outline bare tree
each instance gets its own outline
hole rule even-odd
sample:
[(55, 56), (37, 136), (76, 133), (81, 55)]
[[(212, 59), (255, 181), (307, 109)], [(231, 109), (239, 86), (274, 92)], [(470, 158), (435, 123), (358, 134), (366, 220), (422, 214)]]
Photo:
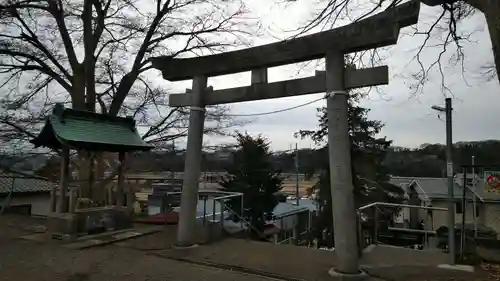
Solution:
[[(7, 141), (22, 141), (34, 136), (43, 123), (44, 118), (56, 102), (62, 102), (76, 109), (113, 115), (133, 115), (140, 124), (149, 127), (142, 138), (152, 143), (160, 143), (186, 135), (186, 109), (170, 109), (165, 105), (169, 91), (154, 82), (155, 78), (150, 61), (151, 57), (162, 55), (174, 57), (203, 54), (222, 51), (229, 46), (244, 43), (248, 35), (254, 32), (254, 25), (246, 15), (247, 11), (242, 1), (212, 0), (5, 0), (0, 3), (0, 110), (0, 136)], [(208, 119), (207, 133), (223, 133), (225, 129), (238, 123), (226, 115), (228, 107), (212, 107), (207, 111)]]
[[(412, 85), (413, 94), (418, 92), (429, 78), (430, 72), (436, 70), (441, 73), (443, 90), (449, 90), (445, 84), (442, 63), (447, 58), (443, 55), (454, 46), (456, 51), (449, 62), (464, 68), (464, 60), (463, 43), (470, 40), (471, 33), (457, 31), (457, 23), (473, 15), (475, 11), (480, 11), (485, 15), (492, 44), (495, 63), (483, 66), (482, 73), (490, 79), (494, 78), (499, 73), (500, 67), (500, 1), (496, 0), (420, 0), (425, 4), (431, 6), (441, 6), (442, 10), (433, 23), (423, 29), (417, 30), (414, 26), (410, 36), (420, 36), (424, 38), (423, 43), (418, 48), (417, 53), (413, 59), (418, 63), (420, 70), (411, 76), (418, 82)], [(367, 0), (360, 6), (360, 1), (346, 0), (318, 0), (322, 7), (309, 21), (297, 30), (301, 34), (317, 28), (331, 28), (343, 20), (356, 21), (367, 17), (377, 12), (389, 9), (409, 0)], [(437, 57), (430, 63), (424, 62), (421, 55), (425, 48), (440, 48)], [(370, 63), (379, 63), (377, 50), (355, 54), (357, 58), (368, 55)], [(431, 40), (434, 35), (438, 35), (437, 40)], [(284, 0), (288, 2), (296, 2), (299, 0)]]

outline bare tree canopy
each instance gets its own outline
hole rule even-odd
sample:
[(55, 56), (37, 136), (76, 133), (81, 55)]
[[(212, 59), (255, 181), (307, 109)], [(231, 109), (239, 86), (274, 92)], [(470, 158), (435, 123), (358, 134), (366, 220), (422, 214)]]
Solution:
[[(154, 76), (145, 74), (152, 69), (150, 59), (154, 56), (189, 56), (221, 51), (230, 46), (243, 43), (248, 34), (253, 32), (252, 24), (246, 16), (247, 11), (242, 1), (211, 0), (7, 0), (0, 4), (0, 107), (0, 137), (10, 139), (20, 139), (32, 136), (47, 113), (56, 102), (63, 102), (75, 109), (84, 110), (112, 115), (133, 115), (138, 122), (149, 127), (143, 138), (153, 143), (159, 143), (187, 135), (187, 115), (184, 109), (166, 109), (168, 89), (160, 88), (154, 82)], [(219, 133), (223, 129), (234, 124), (233, 120), (226, 115), (228, 108), (215, 106), (207, 112), (208, 120), (207, 133)]]
[[(470, 40), (471, 33), (460, 32), (458, 22), (468, 18), (478, 11), (482, 12), (486, 19), (493, 49), (494, 62), (487, 64), (482, 67), (483, 74), (491, 79), (496, 77), (500, 80), (497, 74), (500, 69), (500, 1), (496, 0), (420, 0), (424, 4), (431, 6), (440, 6), (441, 10), (432, 23), (423, 27), (411, 27), (412, 31), (409, 36), (423, 36), (423, 42), (418, 48), (418, 52), (413, 59), (418, 63), (420, 70), (412, 75), (417, 82), (412, 85), (413, 94), (422, 89), (424, 83), (429, 80), (429, 75), (432, 70), (437, 70), (443, 77), (443, 87), (445, 91), (449, 90), (445, 84), (442, 63), (445, 59), (445, 53), (455, 47), (456, 53), (452, 55), (450, 63), (463, 66), (464, 60), (463, 43)], [(350, 22), (359, 20), (376, 13), (393, 7), (409, 0), (368, 0), (364, 1), (352, 0), (318, 0), (314, 3), (320, 7), (312, 17), (296, 31), (300, 34), (308, 32), (314, 29), (327, 29), (337, 25), (344, 20)], [(425, 48), (441, 48), (431, 63), (424, 63), (420, 56)], [(371, 63), (378, 63), (377, 50), (354, 55), (357, 59), (368, 53)], [(288, 2), (297, 2), (306, 0), (284, 0)], [(440, 38), (431, 41), (433, 35)]]

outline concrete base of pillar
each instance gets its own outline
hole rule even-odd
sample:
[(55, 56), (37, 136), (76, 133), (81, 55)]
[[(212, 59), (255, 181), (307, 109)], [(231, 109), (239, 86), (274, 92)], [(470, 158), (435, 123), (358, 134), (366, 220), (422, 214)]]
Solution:
[(360, 270), (359, 274), (347, 274), (341, 273), (336, 271), (335, 268), (331, 268), (328, 272), (330, 276), (334, 277), (336, 281), (337, 280), (356, 281), (363, 281), (369, 279), (370, 276), (365, 272), (361, 270)]
[(436, 267), (440, 268), (445, 269), (462, 271), (467, 272), (474, 272), (475, 270), (473, 266), (465, 265), (455, 265), (445, 264), (441, 264)]
[(175, 245), (174, 244), (173, 249), (180, 250), (184, 250), (189, 249), (196, 248), (200, 245), (196, 244), (192, 244), (194, 245), (186, 246)]
[(77, 236), (75, 235), (66, 234), (62, 234), (61, 236), (61, 240), (64, 242), (68, 242), (67, 243), (76, 241), (77, 240)]

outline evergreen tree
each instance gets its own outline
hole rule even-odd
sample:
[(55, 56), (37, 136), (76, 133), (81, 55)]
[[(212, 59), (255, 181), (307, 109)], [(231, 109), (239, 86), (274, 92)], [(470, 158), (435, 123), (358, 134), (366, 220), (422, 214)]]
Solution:
[(270, 218), (274, 209), (278, 203), (278, 199), (276, 195), (281, 189), (282, 181), (280, 174), (273, 166), (271, 155), (269, 142), (262, 136), (253, 137), (247, 134), (236, 133), (238, 148), (232, 155), (231, 163), (226, 169), (228, 177), (221, 182), (222, 190), (226, 191), (243, 193), (243, 201), (244, 213), (241, 215), (241, 198), (231, 200), (227, 203), (233, 211), (251, 223), (256, 230), (262, 231), (265, 225), (266, 219)]
[[(359, 206), (374, 202), (400, 202), (402, 193), (401, 189), (388, 183), (389, 177), (385, 168), (382, 164), (387, 150), (392, 142), (377, 136), (384, 125), (379, 121), (369, 120), (367, 116), (369, 110), (358, 105), (360, 100), (363, 96), (362, 92), (350, 91), (348, 102), (348, 126), (351, 145), (351, 167), (353, 175), (353, 181), (355, 204)], [(328, 158), (328, 145), (326, 144), (328, 131), (326, 106), (318, 109), (319, 129), (315, 130), (303, 130), (298, 133), (302, 138), (309, 137), (318, 144), (325, 145), (317, 150), (318, 165), (320, 165), (320, 176), (315, 188), (319, 190), (318, 202), (320, 207), (320, 215), (314, 230), (314, 236), (320, 240), (318, 244), (333, 247), (333, 221), (330, 186), (330, 178)]]

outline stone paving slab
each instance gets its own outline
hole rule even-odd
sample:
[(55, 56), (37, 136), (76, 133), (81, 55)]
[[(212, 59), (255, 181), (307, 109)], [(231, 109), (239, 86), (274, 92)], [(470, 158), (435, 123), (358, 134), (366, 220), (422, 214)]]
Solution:
[[(60, 241), (29, 241), (18, 238), (31, 232), (28, 227), (23, 226), (19, 220), (14, 220), (17, 224), (5, 224), (6, 220), (0, 219), (0, 280), (30, 281), (34, 280), (71, 281), (147, 280), (152, 281), (160, 280), (191, 281), (197, 280), (218, 281), (234, 280), (243, 281), (272, 280), (310, 280), (315, 281), (336, 280), (328, 275), (328, 271), (336, 262), (335, 252), (324, 251), (287, 245), (272, 245), (265, 243), (245, 240), (231, 239), (186, 250), (175, 250), (172, 246), (175, 239), (175, 228), (167, 228), (161, 232), (102, 247), (83, 250), (79, 251), (63, 248)], [(386, 280), (417, 281), (440, 281), (445, 280), (468, 281), (490, 280), (481, 269), (474, 274), (447, 270), (429, 266), (410, 266), (403, 263), (396, 266), (384, 267), (384, 257), (371, 257), (378, 262), (375, 267), (367, 268), (368, 273), (376, 277), (382, 277)], [(401, 255), (391, 252), (392, 258), (403, 260)], [(272, 278), (265, 273), (272, 273), (276, 277)]]
[(326, 280), (329, 276), (327, 273), (335, 262), (336, 257), (334, 252), (320, 251), (314, 249), (285, 245), (275, 245), (238, 239), (228, 239), (221, 242), (190, 249), (182, 250), (168, 249), (156, 252), (162, 256), (177, 259), (181, 258), (196, 261), (200, 261), (218, 264), (222, 264), (242, 268), (248, 268), (262, 272), (269, 272), (299, 280)]
[(360, 264), (372, 267), (383, 267), (399, 265), (404, 266), (408, 265), (415, 266), (436, 266), (442, 264), (446, 264), (449, 260), (448, 255), (440, 250), (421, 250), (399, 247), (388, 245), (369, 245), (365, 250), (364, 248), (363, 253)]
[[(170, 249), (175, 247), (177, 229), (177, 225), (164, 225), (162, 231), (149, 235), (136, 238), (122, 242), (115, 243), (117, 245), (132, 248), (137, 250), (148, 251)], [(196, 243), (200, 245), (206, 245), (206, 238), (202, 232), (194, 232)]]
[[(177, 250), (173, 248), (155, 251), (157, 255), (170, 259), (181, 260), (225, 266), (234, 270), (252, 270), (256, 272), (267, 272), (292, 280), (310, 280), (314, 281), (333, 280), (327, 273), (330, 268), (334, 267), (337, 258), (335, 252), (318, 250), (290, 245), (271, 245), (267, 243), (249, 241), (238, 239), (228, 239), (221, 242), (183, 250)], [(382, 248), (373, 251), (362, 259), (362, 266), (366, 272), (375, 277), (391, 280), (399, 280), (403, 281), (412, 280), (430, 280), (446, 278), (453, 278), (453, 280), (470, 280), (485, 276), (484, 272), (471, 273), (460, 271), (437, 268), (437, 264), (441, 261), (442, 256), (435, 260), (435, 265), (431, 260), (426, 263), (420, 260), (413, 264), (408, 260), (410, 256), (401, 254), (397, 249), (390, 251), (384, 257)], [(386, 266), (392, 260), (394, 266)], [(426, 255), (420, 255), (421, 260)], [(366, 262), (373, 261), (371, 265)]]
[(31, 226), (35, 224), (43, 224), (43, 220), (7, 215), (1, 215), (0, 220), (0, 281), (7, 281), (147, 281), (264, 281), (273, 279), (231, 271), (179, 262), (151, 255), (146, 252), (111, 245), (78, 251), (64, 248), (62, 242), (54, 239), (40, 240), (28, 240), (19, 238), (22, 236), (32, 234)]
[(204, 280), (209, 281), (244, 281), (273, 280), (267, 278), (236, 272), (184, 263), (157, 257), (138, 251), (121, 247), (109, 246), (78, 251), (66, 249), (62, 247), (20, 239), (12, 239), (8, 241), (4, 238), (0, 240), (2, 246), (0, 250), (0, 280), (5, 281), (113, 281), (198, 281)]
[(476, 281), (497, 280), (495, 279), (491, 279), (488, 273), (482, 270), (477, 270), (473, 273), (466, 272), (458, 270), (453, 270), (443, 269), (432, 266), (407, 266), (402, 265), (398, 266), (370, 268), (365, 269), (369, 274), (375, 277), (378, 277), (384, 280), (403, 281)]
[(90, 239), (86, 239), (73, 243), (68, 244), (63, 246), (69, 249), (79, 249), (79, 250), (98, 246), (102, 246), (115, 243), (117, 242), (135, 238), (146, 235), (149, 235), (153, 233), (159, 232), (162, 230), (157, 225), (152, 227), (144, 227), (135, 229), (131, 229), (117, 233), (103, 233), (94, 237)]

